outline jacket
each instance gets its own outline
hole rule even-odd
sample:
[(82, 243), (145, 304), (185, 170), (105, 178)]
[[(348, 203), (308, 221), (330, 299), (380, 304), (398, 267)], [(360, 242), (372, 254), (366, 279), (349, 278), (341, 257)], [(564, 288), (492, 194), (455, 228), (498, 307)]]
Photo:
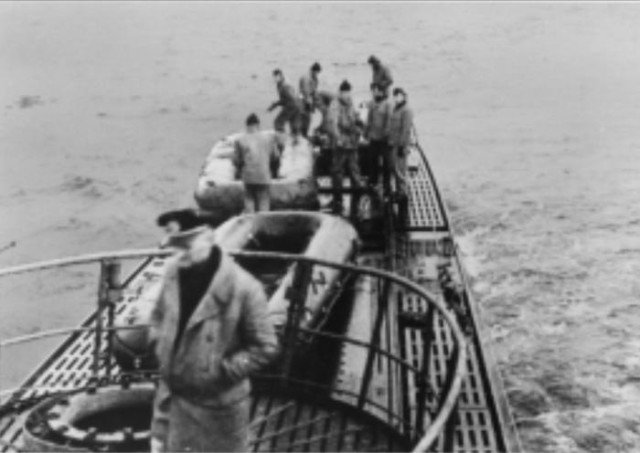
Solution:
[(333, 119), (332, 124), (336, 141), (336, 146), (340, 148), (351, 149), (356, 149), (358, 146), (359, 135), (360, 131), (357, 125), (358, 116), (351, 100), (345, 101), (343, 99), (337, 98), (333, 103)]
[(392, 107), (389, 101), (385, 100), (370, 102), (368, 111), (367, 122), (365, 129), (365, 137), (370, 140), (377, 141), (385, 140), (388, 138), (389, 128), (389, 122), (392, 111)]
[(234, 147), (234, 154), (232, 159), (238, 173), (245, 184), (269, 184), (271, 181), (271, 165), (279, 159), (279, 151), (276, 137), (260, 131), (253, 133), (246, 133), (236, 140)]
[(413, 113), (406, 103), (399, 107), (393, 107), (389, 123), (389, 144), (394, 147), (406, 148), (410, 143), (412, 124), (413, 126)]
[(391, 73), (389, 69), (386, 65), (380, 64), (378, 67), (374, 68), (373, 73), (372, 82), (376, 84), (382, 88), (382, 90), (386, 92), (393, 83), (393, 79)]
[(279, 99), (271, 106), (274, 107), (281, 106), (283, 110), (289, 112), (296, 113), (302, 110), (302, 101), (297, 95), (293, 86), (284, 81), (277, 84), (277, 90)]
[[(164, 442), (173, 438), (181, 438), (181, 433), (188, 432), (197, 447), (208, 450), (217, 450), (215, 442), (224, 449), (229, 448), (228, 439), (212, 439), (208, 426), (220, 422), (220, 412), (237, 407), (242, 408), (242, 402), (248, 398), (250, 390), (249, 375), (268, 364), (278, 353), (278, 345), (274, 327), (267, 314), (267, 298), (260, 283), (231, 259), (226, 253), (222, 252), (217, 271), (188, 321), (179, 342), (175, 345), (180, 308), (177, 258), (170, 259), (165, 272), (161, 291), (151, 317), (151, 336), (159, 363), (160, 382), (154, 403), (154, 410), (151, 429), (153, 437)], [(176, 449), (180, 446), (170, 442), (169, 446)], [(192, 422), (196, 417), (200, 430)]]
[(318, 85), (318, 79), (313, 73), (309, 73), (303, 76), (302, 76), (299, 83), (300, 95), (305, 105), (309, 111), (313, 111), (314, 101), (314, 97), (317, 91)]
[(335, 95), (326, 91), (318, 91), (316, 94), (315, 104), (321, 115), (321, 120), (314, 132), (325, 141), (322, 146), (331, 149), (335, 148), (336, 136), (336, 129), (334, 125), (335, 111)]

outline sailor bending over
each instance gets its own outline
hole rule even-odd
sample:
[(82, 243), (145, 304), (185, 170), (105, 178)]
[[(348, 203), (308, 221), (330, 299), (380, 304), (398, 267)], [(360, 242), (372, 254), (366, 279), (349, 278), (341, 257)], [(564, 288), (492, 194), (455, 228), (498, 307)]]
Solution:
[(290, 131), (294, 128), (300, 129), (303, 121), (303, 103), (296, 93), (294, 88), (285, 79), (284, 75), (280, 69), (273, 70), (273, 75), (278, 94), (278, 99), (268, 109), (268, 113), (279, 107), (282, 108), (274, 121), (274, 129), (279, 132), (284, 132), (286, 123), (289, 123)]

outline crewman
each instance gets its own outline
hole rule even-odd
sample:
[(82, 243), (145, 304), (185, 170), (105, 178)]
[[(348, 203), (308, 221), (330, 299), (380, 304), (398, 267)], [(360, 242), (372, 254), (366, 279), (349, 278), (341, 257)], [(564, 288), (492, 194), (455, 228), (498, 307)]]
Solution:
[(161, 290), (152, 312), (150, 334), (159, 364), (159, 384), (154, 402), (151, 429), (151, 452), (205, 451), (248, 452), (250, 413), (250, 385), (249, 376), (266, 366), (277, 356), (279, 349), (274, 326), (267, 312), (268, 302), (261, 283), (236, 263), (214, 241), (213, 230), (205, 225), (185, 231), (175, 232), (169, 236), (169, 245), (177, 253), (167, 261)]
[(358, 125), (358, 115), (351, 97), (351, 84), (345, 79), (339, 87), (339, 94), (336, 103), (335, 115), (330, 115), (333, 131), (336, 141), (332, 157), (332, 168), (333, 210), (334, 214), (341, 214), (343, 207), (343, 198), (341, 193), (343, 184), (345, 165), (348, 169), (352, 188), (361, 188), (363, 184), (360, 172), (357, 152), (361, 130)]
[(290, 130), (296, 127), (300, 127), (302, 119), (303, 107), (302, 101), (296, 93), (294, 88), (285, 79), (284, 75), (280, 69), (275, 69), (273, 72), (274, 81), (275, 81), (279, 99), (272, 104), (268, 109), (269, 113), (278, 107), (282, 107), (274, 122), (274, 129), (279, 132), (285, 132), (285, 124), (289, 124)]
[(387, 194), (390, 193), (390, 170), (391, 166), (389, 160), (390, 155), (388, 138), (389, 132), (389, 126), (392, 109), (391, 103), (387, 100), (378, 84), (372, 83), (370, 87), (371, 89), (372, 99), (368, 106), (368, 111), (364, 134), (365, 139), (368, 143), (367, 158), (369, 178), (370, 185), (374, 186), (378, 185), (381, 163), (382, 161), (383, 179), (383, 186)]
[(390, 70), (387, 65), (382, 64), (378, 57), (371, 55), (368, 60), (368, 62), (372, 69), (372, 82), (379, 86), (383, 93), (386, 98), (389, 94), (389, 89), (393, 83), (393, 79)]
[(407, 104), (407, 96), (404, 90), (398, 87), (393, 90), (394, 104), (391, 116), (389, 122), (389, 143), (391, 150), (391, 162), (396, 183), (396, 191), (398, 196), (405, 200), (407, 195), (406, 189), (407, 179), (407, 160), (413, 124), (413, 113)]
[(313, 133), (316, 144), (323, 148), (330, 149), (335, 148), (336, 132), (333, 126), (333, 118), (335, 115), (335, 103), (336, 95), (328, 91), (317, 91), (314, 97), (314, 103), (315, 107), (321, 114), (321, 119), (320, 123), (316, 128)]
[(272, 175), (277, 173), (274, 168), (279, 160), (280, 148), (277, 134), (268, 134), (260, 130), (259, 118), (255, 114), (251, 114), (246, 120), (246, 133), (237, 139), (234, 146), (234, 154), (232, 160), (236, 168), (237, 176), (244, 182), (244, 204), (246, 213), (252, 213), (258, 211), (268, 211), (270, 207), (270, 186)]
[(315, 105), (314, 101), (319, 82), (318, 76), (322, 69), (320, 63), (315, 62), (310, 68), (309, 72), (301, 77), (299, 84), (300, 94), (303, 104), (303, 108), (301, 122), (301, 134), (306, 137), (308, 134), (312, 116), (315, 110)]

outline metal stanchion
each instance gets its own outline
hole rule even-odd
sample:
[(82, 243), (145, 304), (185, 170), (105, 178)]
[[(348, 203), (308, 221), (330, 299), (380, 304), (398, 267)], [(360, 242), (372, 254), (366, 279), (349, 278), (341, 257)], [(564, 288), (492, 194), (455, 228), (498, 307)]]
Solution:
[(313, 264), (306, 262), (297, 262), (291, 285), (286, 292), (286, 296), (289, 301), (288, 315), (283, 337), (284, 362), (283, 367), (283, 384), (286, 385), (286, 380), (290, 373), (297, 342), (300, 322), (304, 313), (305, 304), (309, 286), (311, 281), (312, 275)]
[[(112, 328), (114, 316), (114, 306), (120, 295), (121, 288), (120, 281), (120, 277), (121, 263), (116, 259), (107, 259), (100, 261), (101, 265), (98, 290), (98, 296), (96, 318), (96, 326), (94, 334), (94, 342), (92, 372), (92, 380), (97, 383), (103, 357), (102, 352), (102, 341), (105, 328), (104, 323), (104, 318), (105, 310), (107, 310), (108, 321), (107, 348), (107, 359), (108, 363), (111, 361), (109, 352), (112, 344), (113, 332)], [(107, 364), (107, 373), (109, 373), (111, 366)]]

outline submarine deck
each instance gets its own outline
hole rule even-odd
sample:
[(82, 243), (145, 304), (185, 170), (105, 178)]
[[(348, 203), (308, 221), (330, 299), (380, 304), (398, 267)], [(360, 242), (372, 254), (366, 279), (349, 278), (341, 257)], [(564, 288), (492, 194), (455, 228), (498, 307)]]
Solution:
[[(412, 149), (409, 177), (409, 221), (406, 228), (395, 232), (393, 239), (393, 266), (395, 271), (423, 285), (447, 303), (446, 293), (438, 281), (438, 266), (444, 263), (453, 266), (455, 277), (463, 284), (462, 311), (467, 314), (469, 329), (467, 373), (454, 414), (434, 446), (434, 451), (446, 451), (487, 453), (519, 450), (503, 392), (490, 351), (483, 342), (484, 329), (468, 289), (451, 234), (447, 215), (430, 168), (422, 150)], [(331, 411), (313, 414), (302, 403), (294, 410), (282, 411), (287, 403), (273, 404), (258, 393), (254, 399), (252, 414), (253, 423), (284, 417), (294, 428), (295, 436), (290, 429), (279, 433), (277, 425), (254, 434), (253, 450), (304, 451), (394, 450), (406, 448), (389, 437), (381, 437), (380, 444), (365, 443), (356, 448), (353, 444), (341, 446), (334, 441), (348, 435), (357, 421), (336, 418)], [(92, 374), (93, 334), (89, 330), (71, 334), (25, 382), (23, 388), (13, 400), (14, 413), (0, 415), (0, 451), (19, 449), (23, 414), (18, 408), (48, 392), (77, 389), (87, 385)], [(380, 341), (397, 350), (403, 358), (417, 366), (425, 355), (430, 359), (429, 385), (436, 390), (444, 385), (444, 371), (452, 340), (437, 314), (431, 319), (433, 335), (430, 354), (424, 355), (425, 338), (413, 323), (404, 321), (414, 315), (425, 315), (427, 305), (396, 287), (390, 296), (399, 304), (388, 304)], [(356, 283), (352, 319), (347, 327), (350, 335), (368, 342), (372, 334), (380, 298), (375, 296), (381, 289), (361, 275)], [(364, 377), (357, 373), (366, 357), (351, 344), (343, 346), (339, 369), (334, 386), (343, 395), (336, 399), (350, 403), (349, 391), (358, 387)], [(122, 300), (117, 309), (118, 314), (141, 295), (142, 289), (158, 280), (163, 266), (163, 258), (153, 258), (142, 263), (126, 282)], [(402, 378), (396, 368), (381, 361), (372, 369), (370, 397), (374, 399), (401, 399), (397, 394), (397, 383)], [(388, 256), (376, 251), (362, 254), (358, 263), (374, 267), (388, 267)], [(413, 415), (416, 403), (399, 401), (408, 417)], [(315, 423), (315, 419), (327, 421), (321, 433), (308, 428)], [(89, 328), (95, 325), (97, 316), (93, 313), (82, 326)], [(418, 398), (417, 382), (409, 382), (409, 386)], [(297, 430), (296, 424), (307, 428)]]

